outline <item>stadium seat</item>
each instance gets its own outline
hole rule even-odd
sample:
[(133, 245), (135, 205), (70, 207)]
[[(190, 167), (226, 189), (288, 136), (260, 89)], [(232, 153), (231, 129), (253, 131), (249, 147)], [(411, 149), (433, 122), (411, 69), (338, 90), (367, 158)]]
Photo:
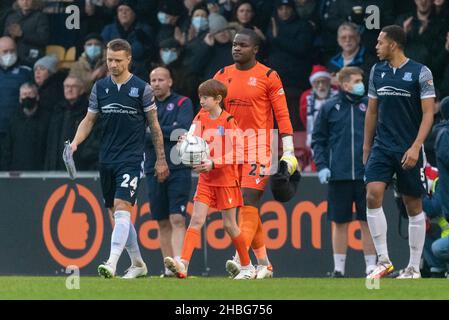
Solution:
[(64, 61), (75, 61), (76, 59), (76, 48), (75, 46), (68, 48), (65, 54)]
[(59, 62), (59, 69), (70, 69), (75, 62), (76, 60), (76, 47), (71, 47), (65, 52), (65, 56), (63, 60)]
[(46, 47), (46, 55), (56, 55), (58, 59), (58, 61), (62, 61), (65, 60), (66, 52), (65, 48), (59, 45), (49, 45), (47, 46)]

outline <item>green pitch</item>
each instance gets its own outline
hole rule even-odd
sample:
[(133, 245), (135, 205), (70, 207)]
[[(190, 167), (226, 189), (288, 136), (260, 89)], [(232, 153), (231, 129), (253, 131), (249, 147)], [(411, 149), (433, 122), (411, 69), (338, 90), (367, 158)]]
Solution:
[(431, 279), (409, 280), (381, 279), (379, 289), (368, 290), (365, 285), (365, 279), (276, 278), (272, 279), (247, 281), (236, 281), (224, 278), (190, 278), (181, 280), (177, 279), (162, 279), (154, 277), (132, 280), (124, 280), (117, 278), (108, 280), (97, 277), (80, 277), (80, 290), (67, 290), (65, 277), (0, 277), (0, 299), (152, 299), (226, 299), (230, 300), (253, 299), (279, 299), (283, 300), (298, 299), (430, 299), (449, 299), (449, 279)]

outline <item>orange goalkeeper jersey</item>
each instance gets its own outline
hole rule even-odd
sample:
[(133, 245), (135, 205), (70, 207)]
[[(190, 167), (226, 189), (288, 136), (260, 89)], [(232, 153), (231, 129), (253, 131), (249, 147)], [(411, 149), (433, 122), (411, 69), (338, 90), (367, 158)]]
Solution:
[[(234, 64), (226, 67), (217, 72), (214, 78), (224, 84), (227, 88), (227, 95), (224, 101), (226, 110), (236, 119), (238, 125), (244, 132), (249, 129), (255, 130), (255, 135), (259, 129), (268, 130), (267, 132), (274, 127), (273, 110), (278, 124), (280, 134), (293, 134), (293, 131), (290, 119), (285, 95), (281, 80), (276, 71), (258, 62), (255, 66), (248, 70), (238, 70)], [(264, 143), (269, 150), (269, 134)]]

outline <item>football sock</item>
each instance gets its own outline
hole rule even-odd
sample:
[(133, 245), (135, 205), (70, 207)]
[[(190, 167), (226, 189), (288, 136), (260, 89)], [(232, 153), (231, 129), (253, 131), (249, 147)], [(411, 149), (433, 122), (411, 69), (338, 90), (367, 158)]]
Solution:
[(250, 263), (250, 259), (243, 235), (241, 233), (236, 237), (231, 239), (238, 253), (241, 265), (244, 266), (248, 266)]
[(260, 217), (259, 216), (257, 229), (254, 235), (251, 245), (252, 248), (259, 248), (263, 246), (265, 246), (263, 229)]
[(409, 265), (407, 266), (411, 266), (417, 271), (419, 271), (420, 262), (424, 244), (425, 238), (426, 223), (425, 222), (425, 216), (424, 212), (422, 212), (415, 216), (409, 216), (409, 236), (410, 256)]
[(341, 273), (343, 276), (345, 272), (345, 268), (346, 254), (333, 254), (334, 262), (334, 270), (337, 271), (341, 272)]
[(192, 256), (195, 246), (200, 243), (200, 230), (195, 229), (189, 227), (186, 231), (184, 242), (182, 250), (181, 259), (187, 262), (189, 262)]
[(266, 248), (264, 240), (264, 235), (262, 225), (260, 218), (258, 220), (258, 227), (254, 236), (253, 240), (251, 244), (252, 249), (258, 261), (258, 264), (267, 266), (271, 264), (270, 263), (268, 259)]
[(267, 255), (266, 246), (264, 245), (259, 248), (252, 248), (253, 251), (257, 259), (259, 265), (268, 266), (272, 265), (271, 264), (269, 260)]
[(142, 259), (138, 243), (137, 234), (134, 226), (132, 222), (130, 222), (128, 239), (127, 240), (125, 247), (130, 257), (132, 265), (135, 266), (139, 266), (139, 267), (144, 265), (143, 259)]
[(366, 265), (365, 273), (368, 274), (373, 270), (376, 265), (377, 256), (375, 255), (366, 255), (364, 256)]
[(239, 212), (239, 226), (241, 233), (244, 237), (246, 246), (249, 248), (252, 242), (258, 227), (258, 223), (260, 219), (258, 212), (258, 208), (251, 206), (241, 206)]
[(369, 228), (376, 250), (378, 256), (380, 261), (385, 262), (391, 262), (388, 255), (387, 240), (387, 224), (385, 215), (381, 206), (380, 208), (372, 209), (367, 208), (367, 220)]
[(116, 269), (117, 263), (120, 256), (126, 244), (128, 238), (131, 220), (130, 222), (130, 213), (126, 211), (117, 211), (114, 213), (114, 217), (115, 225), (112, 233), (111, 240), (111, 245), (110, 256), (107, 262), (112, 265), (114, 269)]

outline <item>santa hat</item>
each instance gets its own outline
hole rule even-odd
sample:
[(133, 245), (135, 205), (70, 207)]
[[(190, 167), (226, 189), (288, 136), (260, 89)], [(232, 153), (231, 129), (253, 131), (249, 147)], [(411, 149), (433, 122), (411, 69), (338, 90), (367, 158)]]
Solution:
[(331, 76), (326, 67), (325, 67), (321, 65), (314, 65), (312, 69), (311, 75), (310, 75), (309, 79), (311, 86), (313, 82), (314, 81), (318, 78), (322, 78), (322, 77), (326, 78), (331, 79)]

